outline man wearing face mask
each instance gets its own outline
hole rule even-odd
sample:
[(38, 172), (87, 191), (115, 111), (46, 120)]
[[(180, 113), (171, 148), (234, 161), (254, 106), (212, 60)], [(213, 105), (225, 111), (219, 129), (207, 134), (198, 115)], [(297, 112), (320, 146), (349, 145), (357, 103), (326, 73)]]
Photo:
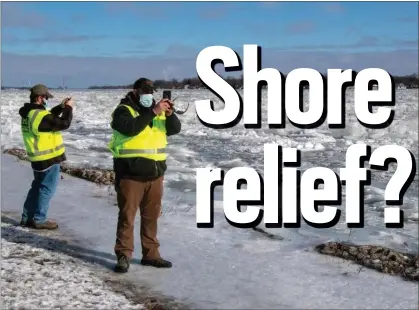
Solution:
[(155, 89), (151, 81), (145, 78), (141, 78), (134, 83), (133, 88), (120, 103), (116, 108), (112, 116), (111, 126), (113, 130), (113, 136), (109, 146), (114, 158), (115, 183), (119, 212), (116, 236), (115, 253), (117, 257), (116, 272), (127, 272), (134, 249), (134, 222), (137, 211), (139, 208), (141, 219), (140, 233), (142, 250), (142, 265), (160, 268), (170, 268), (172, 263), (162, 258), (159, 252), (159, 242), (157, 238), (157, 222), (161, 212), (161, 202), (163, 194), (163, 179), (166, 168), (166, 154), (167, 136), (178, 134), (181, 129), (181, 123), (173, 112), (172, 103), (168, 100), (161, 100), (156, 103), (153, 97)]
[(50, 230), (58, 228), (57, 222), (47, 219), (47, 214), (49, 207), (49, 203), (56, 190), (60, 176), (60, 163), (66, 160), (65, 149), (62, 136), (60, 131), (65, 130), (69, 128), (72, 120), (72, 108), (73, 102), (71, 98), (64, 99), (61, 104), (56, 106), (49, 111), (46, 108), (48, 104), (48, 99), (54, 98), (46, 86), (39, 84), (30, 89), (30, 103), (26, 103), (20, 108), (19, 113), (21, 117), (21, 130), (26, 151), (32, 167), (34, 175), (34, 179), (28, 193), (23, 208), (20, 226), (38, 229), (48, 229)]

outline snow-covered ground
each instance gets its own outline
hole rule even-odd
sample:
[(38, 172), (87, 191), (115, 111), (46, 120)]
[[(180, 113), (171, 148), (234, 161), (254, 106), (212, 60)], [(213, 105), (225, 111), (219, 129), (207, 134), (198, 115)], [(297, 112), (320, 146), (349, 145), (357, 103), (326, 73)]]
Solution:
[[(214, 229), (197, 229), (195, 221), (195, 169), (201, 167), (218, 167), (226, 169), (238, 166), (251, 166), (263, 173), (263, 144), (272, 142), (288, 147), (297, 147), (302, 150), (302, 170), (318, 166), (328, 167), (335, 171), (344, 166), (346, 149), (352, 143), (367, 143), (373, 149), (380, 145), (397, 144), (408, 148), (418, 159), (418, 92), (413, 90), (396, 91), (396, 118), (391, 127), (383, 130), (370, 130), (361, 126), (354, 117), (351, 103), (353, 96), (349, 93), (347, 107), (347, 127), (341, 130), (331, 130), (324, 126), (310, 130), (300, 130), (288, 124), (285, 130), (268, 129), (265, 124), (260, 130), (247, 130), (240, 124), (229, 130), (215, 130), (205, 127), (198, 121), (193, 105), (187, 113), (180, 117), (183, 123), (183, 133), (170, 138), (168, 170), (165, 180), (164, 214), (161, 218), (159, 232), (163, 255), (174, 262), (174, 268), (167, 270), (157, 270), (133, 264), (129, 273), (122, 277), (127, 281), (152, 288), (158, 293), (178, 299), (199, 308), (378, 308), (417, 308), (418, 284), (365, 269), (342, 260), (319, 255), (312, 250), (312, 246), (328, 240), (348, 240), (360, 244), (378, 244), (409, 252), (418, 252), (418, 175), (405, 196), (405, 216), (409, 219), (403, 229), (386, 229), (383, 222), (383, 192), (392, 172), (373, 171), (373, 184), (365, 189), (365, 228), (349, 230), (343, 222), (330, 229), (317, 229), (309, 227), (303, 221), (300, 229), (265, 229), (272, 233), (281, 235), (285, 240), (272, 240), (255, 231), (235, 228), (229, 225), (223, 217), (221, 195), (216, 194)], [(104, 187), (65, 176), (54, 199), (50, 215), (60, 222), (61, 231), (78, 240), (82, 246), (95, 251), (99, 263), (108, 268), (114, 262), (113, 251), (117, 213), (112, 187)], [(56, 100), (71, 94), (77, 102), (72, 128), (64, 134), (70, 161), (79, 164), (95, 165), (111, 168), (112, 162), (106, 146), (111, 134), (109, 126), (110, 114), (125, 91), (62, 91), (57, 93)], [(30, 166), (9, 156), (2, 156), (2, 179), (2, 209), (19, 212), (31, 180)], [(3, 147), (22, 147), (20, 134), (18, 109), (27, 96), (26, 92), (6, 91), (2, 93), (1, 119)], [(216, 97), (206, 91), (183, 91), (173, 91), (173, 96), (181, 95), (177, 103), (210, 98), (216, 101)], [(137, 258), (140, 254), (139, 231), (137, 226), (136, 239)]]
[(116, 293), (97, 274), (94, 268), (88, 263), (73, 257), (54, 251), (56, 245), (52, 238), (49, 244), (50, 250), (45, 249), (46, 245), (45, 237), (31, 233), (29, 229), (17, 227), (10, 223), (1, 222), (1, 256), (2, 260), (1, 267), (1, 273), (2, 287), (1, 291), (2, 309), (97, 309), (145, 309), (143, 305), (131, 303), (124, 295)]

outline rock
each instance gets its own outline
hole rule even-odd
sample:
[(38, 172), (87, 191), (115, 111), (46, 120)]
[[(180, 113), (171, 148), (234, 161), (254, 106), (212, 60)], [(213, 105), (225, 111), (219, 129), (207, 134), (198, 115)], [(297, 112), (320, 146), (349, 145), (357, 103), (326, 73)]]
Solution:
[(398, 275), (413, 281), (419, 282), (419, 255), (414, 256), (409, 254), (399, 252), (385, 247), (372, 245), (363, 246), (351, 245), (335, 242), (328, 242), (330, 243), (321, 244), (315, 247), (318, 252), (322, 254), (334, 256), (353, 261), (363, 266), (385, 273), (392, 275)]
[[(102, 169), (94, 167), (95, 168), (81, 168), (73, 167), (64, 162), (61, 165), (61, 172), (80, 178), (87, 180), (94, 183), (99, 184), (109, 185), (114, 183), (114, 172), (111, 170)], [(3, 153), (13, 155), (19, 158), (19, 159), (28, 161), (27, 155), (25, 150), (17, 148), (5, 149)], [(61, 175), (61, 179), (64, 179), (63, 175)]]
[(352, 255), (356, 255), (357, 253), (357, 248), (352, 246), (350, 247), (349, 248), (349, 253)]
[(380, 271), (383, 270), (383, 264), (380, 262), (376, 264), (374, 264), (374, 267), (375, 269)]
[(359, 253), (357, 256), (358, 260), (362, 261), (364, 259), (365, 255), (363, 253)]

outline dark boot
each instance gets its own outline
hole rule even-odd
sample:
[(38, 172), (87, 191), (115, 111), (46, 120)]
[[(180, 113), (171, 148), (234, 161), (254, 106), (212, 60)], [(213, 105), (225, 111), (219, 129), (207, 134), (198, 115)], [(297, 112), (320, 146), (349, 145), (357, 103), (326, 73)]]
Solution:
[(28, 221), (26, 221), (22, 219), (23, 220), (21, 220), (19, 225), (22, 227), (29, 227), (31, 223), (29, 222), (31, 221), (26, 220)]
[(114, 268), (114, 271), (118, 273), (126, 273), (128, 270), (130, 265), (129, 260), (125, 255), (119, 255), (118, 258), (117, 263)]
[(49, 220), (46, 221), (42, 223), (39, 223), (33, 222), (31, 226), (32, 227), (36, 229), (50, 230), (54, 230), (58, 228), (58, 224), (55, 221)]
[(165, 260), (161, 258), (153, 259), (144, 259), (144, 257), (141, 261), (141, 264), (145, 266), (150, 266), (158, 268), (170, 268), (172, 267), (172, 263), (169, 261)]
[(30, 228), (34, 228), (34, 224), (33, 220), (25, 220), (27, 221), (21, 220), (20, 225), (21, 227)]

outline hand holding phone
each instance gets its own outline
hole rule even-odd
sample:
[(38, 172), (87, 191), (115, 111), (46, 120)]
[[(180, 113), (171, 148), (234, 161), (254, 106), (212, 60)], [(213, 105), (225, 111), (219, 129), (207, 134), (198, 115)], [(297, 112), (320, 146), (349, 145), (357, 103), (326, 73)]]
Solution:
[(162, 99), (156, 104), (152, 110), (156, 115), (158, 115), (170, 109), (171, 107), (168, 101), (168, 99)]
[(69, 106), (73, 107), (73, 102), (72, 97), (69, 97), (65, 99), (64, 104)]
[[(167, 90), (163, 91), (163, 101), (164, 99), (169, 100), (170, 108), (172, 110), (174, 110), (174, 105), (172, 100), (171, 99), (171, 92), (170, 90)], [(170, 113), (170, 114), (174, 111), (172, 111), (168, 113)]]
[(71, 99), (71, 97), (66, 97), (68, 98), (64, 98), (61, 102), (61, 105), (64, 107)]

